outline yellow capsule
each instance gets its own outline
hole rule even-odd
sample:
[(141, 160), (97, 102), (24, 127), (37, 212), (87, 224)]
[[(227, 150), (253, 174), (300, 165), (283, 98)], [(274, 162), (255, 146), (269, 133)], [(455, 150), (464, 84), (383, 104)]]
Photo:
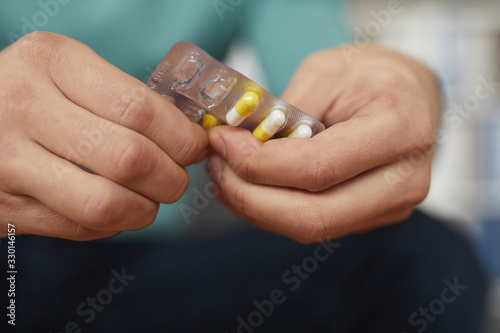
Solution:
[(252, 91), (248, 91), (250, 92), (246, 92), (236, 104), (234, 108), (238, 114), (244, 117), (247, 117), (253, 113), (258, 104), (260, 99), (258, 95), (254, 92)]
[(259, 96), (256, 92), (252, 91), (246, 91), (242, 96), (237, 102), (233, 108), (227, 113), (226, 118), (228, 124), (233, 126), (237, 126), (253, 113), (258, 105), (260, 100)]
[(280, 110), (274, 110), (267, 116), (265, 120), (261, 122), (258, 126), (253, 132), (254, 137), (255, 137), (262, 142), (269, 140), (279, 129), (286, 121), (286, 117), (284, 113)]
[(218, 119), (214, 116), (210, 114), (205, 114), (203, 118), (202, 125), (203, 128), (207, 131), (220, 124), (219, 123)]

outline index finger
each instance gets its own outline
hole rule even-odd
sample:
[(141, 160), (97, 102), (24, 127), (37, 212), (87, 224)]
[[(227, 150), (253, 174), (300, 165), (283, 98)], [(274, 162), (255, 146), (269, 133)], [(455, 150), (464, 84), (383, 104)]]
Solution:
[(373, 168), (386, 164), (399, 158), (408, 152), (415, 152), (420, 154), (419, 158), (429, 158), (429, 146), (416, 147), (415, 142), (422, 142), (413, 138), (409, 130), (400, 125), (397, 121), (384, 113), (383, 116), (367, 115), (336, 124), (310, 139), (283, 138), (262, 143), (253, 137), (251, 133), (245, 130), (223, 126), (212, 129), (209, 134), (210, 143), (216, 152), (223, 157), (234, 171), (242, 178), (253, 183), (303, 189), (313, 192), (321, 191)]
[(197, 161), (201, 153), (202, 155), (208, 143), (205, 133), (201, 127), (193, 123), (169, 101), (150, 89), (146, 85), (110, 64), (85, 45), (69, 38), (53, 34), (43, 34), (41, 38), (48, 38), (58, 57), (49, 63), (49, 75), (53, 81), (69, 100), (76, 104), (101, 117), (140, 133), (152, 140), (176, 162), (180, 165), (185, 166)]

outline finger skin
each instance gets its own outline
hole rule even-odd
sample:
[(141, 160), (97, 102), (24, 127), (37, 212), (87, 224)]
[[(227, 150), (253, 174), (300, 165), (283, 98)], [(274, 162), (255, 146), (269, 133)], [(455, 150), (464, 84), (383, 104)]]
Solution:
[(394, 188), (389, 185), (384, 175), (388, 172), (398, 172), (399, 162), (378, 168), (322, 192), (316, 193), (287, 188), (254, 184), (246, 181), (238, 176), (223, 159), (214, 154), (209, 157), (209, 173), (217, 186), (218, 198), (238, 215), (248, 221), (260, 227), (292, 238), (300, 242), (308, 243), (352, 233), (403, 220), (410, 213), (412, 206), (424, 199), (429, 186), (419, 182), (421, 175), (420, 170)]
[(397, 52), (371, 42), (361, 53), (352, 55), (349, 62), (340, 48), (329, 49), (313, 53), (305, 59), (292, 78), (286, 90), (281, 97), (288, 102), (323, 122), (328, 127), (332, 125), (352, 118), (362, 108), (381, 96), (404, 92), (413, 96), (408, 103), (422, 105), (428, 109), (412, 114), (417, 117), (428, 118), (436, 127), (439, 120), (441, 106), (438, 82), (429, 70), (422, 64)]
[[(78, 241), (86, 241), (113, 237), (120, 232), (105, 232), (92, 230), (65, 217), (49, 208), (35, 199), (27, 196), (20, 196), (0, 191), (0, 208), (3, 213), (0, 217), (0, 225), (14, 225), (16, 235), (32, 234), (42, 236), (60, 238)], [(0, 233), (0, 237), (7, 237), (7, 226)]]
[(231, 166), (237, 174), (248, 181), (259, 184), (290, 187), (319, 192), (369, 170), (395, 161), (402, 157), (421, 152), (427, 156), (432, 156), (435, 142), (434, 133), (439, 106), (439, 100), (434, 91), (435, 85), (429, 72), (419, 64), (389, 50), (377, 46), (366, 51), (369, 59), (363, 58), (348, 66), (343, 60), (342, 53), (337, 50), (322, 51), (310, 56), (296, 72), (283, 97), (293, 104), (325, 122), (328, 128), (311, 139), (283, 139), (273, 140), (260, 144), (249, 134), (241, 130), (221, 126), (212, 130), (209, 137), (211, 145)]
[(26, 36), (16, 43), (14, 48), (36, 72), (40, 73), (40, 79), (49, 79), (69, 100), (87, 110), (103, 118), (142, 134), (154, 142), (177, 163), (182, 166), (186, 166), (196, 161), (207, 145), (206, 135), (201, 127), (189, 121), (185, 115), (166, 99), (148, 88), (143, 83), (121, 71), (100, 57), (86, 45), (64, 36), (45, 32), (36, 32)]
[(24, 194), (37, 200), (52, 210), (85, 227), (96, 231), (115, 232), (126, 230), (136, 230), (146, 227), (154, 221), (158, 210), (158, 203), (119, 185), (105, 178), (85, 171), (73, 164), (50, 153), (38, 145), (33, 144), (20, 149), (20, 154), (0, 166), (0, 181), (9, 193)]
[(261, 143), (257, 140), (247, 131), (226, 126), (222, 126), (212, 129), (209, 134), (211, 144), (215, 151), (222, 156), (239, 176), (250, 182), (259, 184), (298, 188), (314, 192), (322, 191), (373, 168), (393, 162), (408, 151), (412, 152), (419, 151), (430, 159), (433, 146), (425, 140), (421, 147), (414, 145), (412, 141), (399, 140), (394, 143), (394, 137), (400, 137), (405, 127), (395, 123), (391, 126), (391, 119), (366, 116), (357, 118), (334, 125), (310, 139), (302, 139), (284, 138)]
[[(113, 236), (123, 230), (135, 230), (145, 227), (154, 221), (158, 208), (158, 202), (174, 202), (182, 195), (188, 184), (187, 172), (181, 167), (203, 160), (207, 153), (207, 134), (198, 126), (192, 123), (173, 105), (138, 81), (109, 64), (83, 44), (63, 36), (49, 33), (36, 32), (27, 35), (0, 53), (0, 121), (0, 223), (16, 223), (19, 232), (79, 240), (87, 240)], [(70, 162), (87, 167), (98, 174), (88, 173)]]
[(99, 117), (73, 104), (56, 93), (47, 93), (44, 100), (40, 95), (39, 112), (38, 116), (29, 117), (26, 121), (31, 129), (30, 134), (33, 140), (55, 154), (91, 170), (98, 174), (141, 194), (155, 201), (165, 203), (172, 203), (178, 200), (187, 188), (189, 180), (186, 170), (179, 166), (154, 143), (138, 133)]
[(439, 94), (434, 78), (424, 66), (397, 53), (378, 46), (369, 46), (347, 64), (341, 50), (326, 50), (311, 55), (297, 71), (283, 95), (284, 99), (323, 122), (328, 128), (311, 139), (278, 139), (260, 143), (246, 131), (222, 126), (211, 130), (209, 137), (211, 145), (217, 154), (209, 158), (208, 168), (216, 184), (220, 200), (242, 218), (262, 228), (288, 236), (302, 242), (311, 242), (366, 230), (402, 220), (411, 213), (414, 206), (425, 198), (429, 188), (431, 163), (435, 141), (434, 133), (439, 117)]
[[(201, 160), (207, 153), (207, 136), (200, 127), (192, 123), (173, 105), (138, 81), (109, 64), (83, 44), (63, 36), (49, 33), (37, 32), (27, 35), (0, 53), (0, 163), (0, 224), (14, 223), (21, 234), (27, 233), (78, 240), (86, 240), (113, 236), (123, 230), (137, 230), (154, 222), (160, 202), (174, 202), (184, 192), (188, 182), (186, 171), (182, 167)], [(98, 174), (91, 174), (70, 162), (85, 166)]]

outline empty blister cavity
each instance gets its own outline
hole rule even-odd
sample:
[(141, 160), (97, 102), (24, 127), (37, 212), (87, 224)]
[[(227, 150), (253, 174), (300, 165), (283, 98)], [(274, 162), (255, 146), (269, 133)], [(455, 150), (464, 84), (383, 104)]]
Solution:
[(172, 90), (179, 90), (184, 88), (190, 84), (199, 74), (204, 67), (205, 66), (200, 56), (196, 54), (192, 54), (184, 59), (184, 60), (174, 75), (172, 85)]
[(277, 133), (280, 128), (284, 125), (286, 121), (286, 117), (285, 113), (281, 110), (275, 109), (263, 120), (253, 132), (254, 137), (255, 137), (262, 142), (264, 142), (268, 140)]
[(148, 81), (148, 86), (161, 94), (166, 98), (173, 97), (176, 107), (183, 111), (190, 120), (201, 125), (207, 130), (217, 125), (226, 124), (243, 128), (253, 131), (254, 136), (263, 141), (276, 137), (292, 137), (309, 138), (324, 130), (324, 124), (270, 93), (248, 78), (215, 60), (203, 50), (188, 42), (180, 42), (175, 44), (157, 68)]
[(183, 112), (190, 120), (191, 121), (200, 124), (205, 114), (206, 113), (204, 109), (202, 109), (195, 105), (189, 104), (184, 107)]
[(229, 125), (233, 126), (237, 126), (241, 124), (244, 120), (254, 113), (262, 97), (262, 93), (260, 89), (256, 87), (252, 86), (248, 87), (235, 104), (229, 111), (226, 115), (226, 120)]
[(171, 96), (166, 94), (162, 94), (163, 97), (169, 100), (172, 104), (176, 105), (176, 103), (175, 99)]
[(219, 104), (228, 94), (236, 83), (237, 81), (236, 77), (224, 70), (219, 70), (211, 76), (203, 86), (200, 91), (200, 103), (207, 108), (211, 108)]

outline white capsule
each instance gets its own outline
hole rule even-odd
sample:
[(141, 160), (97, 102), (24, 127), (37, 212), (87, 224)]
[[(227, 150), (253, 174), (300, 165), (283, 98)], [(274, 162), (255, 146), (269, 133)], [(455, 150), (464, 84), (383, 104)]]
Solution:
[(266, 132), (275, 134), (279, 128), (285, 123), (286, 119), (286, 117), (284, 113), (280, 110), (274, 110), (274, 111), (270, 113), (262, 123), (262, 127)]
[(275, 110), (271, 112), (253, 132), (253, 135), (262, 142), (266, 141), (272, 137), (286, 121), (286, 117), (284, 113), (280, 110)]
[(310, 126), (303, 124), (299, 126), (289, 135), (289, 137), (300, 138), (311, 138), (312, 136), (312, 130)]

